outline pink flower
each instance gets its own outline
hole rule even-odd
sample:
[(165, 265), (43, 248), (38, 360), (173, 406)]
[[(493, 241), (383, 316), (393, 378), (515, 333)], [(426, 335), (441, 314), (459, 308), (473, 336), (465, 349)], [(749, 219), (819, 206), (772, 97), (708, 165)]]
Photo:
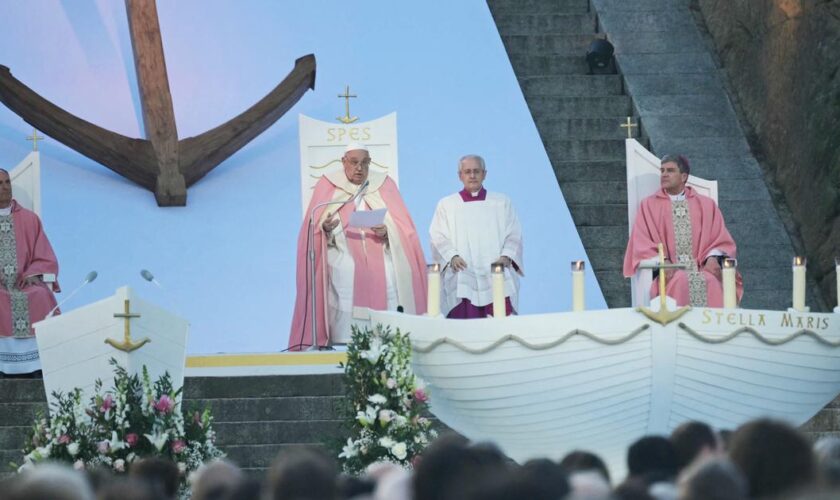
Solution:
[(416, 388), (418, 389), (415, 389), (414, 397), (417, 401), (421, 402), (425, 402), (429, 399), (425, 391), (421, 388)]
[(137, 443), (139, 439), (139, 436), (135, 433), (130, 433), (125, 436), (125, 440), (129, 447), (134, 447)]
[(64, 434), (59, 437), (58, 442), (60, 444), (66, 444), (70, 442), (71, 440), (69, 435), (65, 434)]
[(108, 454), (108, 453), (110, 449), (110, 445), (109, 441), (105, 440), (104, 440), (100, 442), (99, 441), (97, 448), (99, 453), (103, 455)]
[(174, 407), (174, 403), (171, 398), (167, 395), (162, 395), (159, 399), (154, 405), (155, 410), (161, 413), (168, 413), (172, 411)]
[(186, 445), (184, 441), (182, 440), (175, 440), (175, 441), (171, 443), (171, 448), (172, 452), (177, 454), (182, 452), (186, 449)]
[(114, 407), (114, 402), (113, 398), (111, 394), (107, 394), (103, 400), (102, 404), (100, 407), (100, 412), (102, 413), (106, 413), (106, 412)]

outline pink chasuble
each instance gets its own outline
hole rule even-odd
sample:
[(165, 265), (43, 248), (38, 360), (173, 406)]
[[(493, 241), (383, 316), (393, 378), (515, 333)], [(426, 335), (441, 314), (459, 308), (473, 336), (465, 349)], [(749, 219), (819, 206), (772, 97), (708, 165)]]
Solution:
[[(711, 251), (716, 249), (732, 259), (737, 257), (736, 245), (725, 225), (723, 217), (715, 202), (711, 198), (698, 194), (691, 187), (685, 186), (685, 196), (691, 227), (691, 240), (692, 256), (706, 281), (707, 303), (709, 307), (723, 307), (722, 285), (719, 279), (702, 268), (704, 262)], [(663, 242), (667, 259), (674, 263), (679, 261), (674, 225), (672, 201), (666, 192), (661, 190), (642, 201), (630, 237), (625, 256), (623, 270), (625, 278), (634, 275), (640, 263), (644, 260), (658, 257), (658, 244)], [(675, 299), (680, 306), (689, 304), (689, 282), (687, 272), (675, 271), (673, 279), (667, 282), (666, 294)], [(741, 276), (737, 274), (737, 295), (739, 302), (743, 292)], [(653, 281), (651, 296), (658, 295), (658, 278)]]
[[(371, 183), (362, 198), (375, 204), (381, 200), (388, 210), (385, 221), (393, 255), (397, 241), (406, 256), (394, 256), (395, 261), (406, 262), (408, 269), (404, 269), (395, 262), (396, 273), (409, 274), (413, 296), (413, 303), (401, 304), (407, 313), (424, 314), (426, 309), (426, 279), (425, 260), (415, 228), (401, 197), (395, 183), (388, 176), (375, 183), (376, 177), (370, 176)], [(344, 232), (348, 251), (352, 256), (354, 264), (353, 289), (353, 306), (382, 310), (387, 309), (387, 289), (384, 254), (386, 240), (378, 237), (370, 229), (348, 228), (349, 218), (357, 206), (351, 202), (343, 206), (338, 212)], [(336, 196), (341, 200), (350, 198), (353, 193), (345, 190), (357, 187), (343, 186), (345, 193), (325, 175), (316, 184), (314, 192), (299, 234), (297, 258), (297, 295), (289, 339), (289, 350), (302, 350), (312, 345), (311, 336), (310, 270), (307, 256), (308, 216), (316, 205), (328, 201), (333, 201)], [(321, 228), (326, 210), (335, 211), (335, 205), (319, 208), (315, 213), (315, 262), (316, 316), (317, 342), (319, 346), (329, 345), (330, 334), (328, 322), (326, 318), (327, 284), (330, 278), (326, 261), (327, 239)]]
[[(57, 283), (22, 286), (25, 279), (32, 276), (47, 274), (58, 275), (58, 265), (56, 257), (43, 229), (40, 219), (35, 213), (22, 207), (13, 199), (11, 216), (0, 216), (0, 260), (5, 268), (0, 271), (2, 281), (0, 291), (0, 336), (21, 338), (35, 335), (31, 324), (42, 320), (56, 304), (52, 291), (60, 291)], [(16, 267), (13, 274), (6, 273)]]

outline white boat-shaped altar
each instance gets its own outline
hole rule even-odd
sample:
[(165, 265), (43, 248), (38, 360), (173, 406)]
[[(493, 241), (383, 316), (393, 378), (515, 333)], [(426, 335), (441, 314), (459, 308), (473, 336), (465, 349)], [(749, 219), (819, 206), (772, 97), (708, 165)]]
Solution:
[(664, 326), (631, 308), (616, 309), (493, 318), (467, 321), (371, 311), (371, 323), (411, 333), (414, 372), (430, 386), (432, 412), (450, 427), (473, 440), (495, 441), (511, 457), (520, 462), (535, 457), (559, 458), (573, 449), (592, 450), (604, 458), (619, 479), (624, 473), (626, 448), (635, 440), (648, 434), (668, 434), (683, 421), (699, 420), (721, 429), (732, 429), (755, 417), (774, 417), (800, 426), (840, 393), (840, 314), (704, 308), (693, 309)]

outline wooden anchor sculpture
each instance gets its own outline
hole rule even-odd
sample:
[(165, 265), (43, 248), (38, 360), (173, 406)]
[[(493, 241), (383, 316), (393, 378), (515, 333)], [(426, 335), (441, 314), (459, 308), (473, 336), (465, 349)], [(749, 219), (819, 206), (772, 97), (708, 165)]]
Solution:
[(173, 106), (166, 69), (156, 3), (152, 0), (125, 0), (147, 139), (130, 138), (105, 129), (84, 120), (56, 106), (13, 77), (8, 67), (0, 65), (0, 101), (32, 126), (71, 148), (145, 188), (154, 192), (158, 206), (185, 206), (188, 188), (264, 131), (288, 111), (308, 89), (314, 89), (316, 64), (313, 54), (298, 58), (293, 69), (282, 82), (261, 100), (236, 117), (217, 127), (194, 137), (178, 140)]

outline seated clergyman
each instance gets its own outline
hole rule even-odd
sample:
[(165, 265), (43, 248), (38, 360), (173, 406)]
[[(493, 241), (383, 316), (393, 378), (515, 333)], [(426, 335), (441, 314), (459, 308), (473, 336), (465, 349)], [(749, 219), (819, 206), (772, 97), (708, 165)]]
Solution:
[[(632, 277), (641, 264), (658, 263), (658, 244), (663, 243), (667, 262), (685, 265), (685, 270), (666, 270), (666, 295), (673, 298), (680, 306), (685, 305), (719, 307), (723, 306), (721, 262), (724, 257), (736, 258), (736, 245), (726, 227), (723, 216), (714, 200), (698, 193), (687, 184), (690, 171), (688, 160), (682, 156), (667, 155), (661, 160), (660, 177), (661, 189), (642, 201), (627, 246), (624, 263), (624, 277)], [(651, 296), (658, 295), (658, 277), (651, 288)], [(741, 280), (738, 275), (737, 284), (739, 301), (742, 294)]]

